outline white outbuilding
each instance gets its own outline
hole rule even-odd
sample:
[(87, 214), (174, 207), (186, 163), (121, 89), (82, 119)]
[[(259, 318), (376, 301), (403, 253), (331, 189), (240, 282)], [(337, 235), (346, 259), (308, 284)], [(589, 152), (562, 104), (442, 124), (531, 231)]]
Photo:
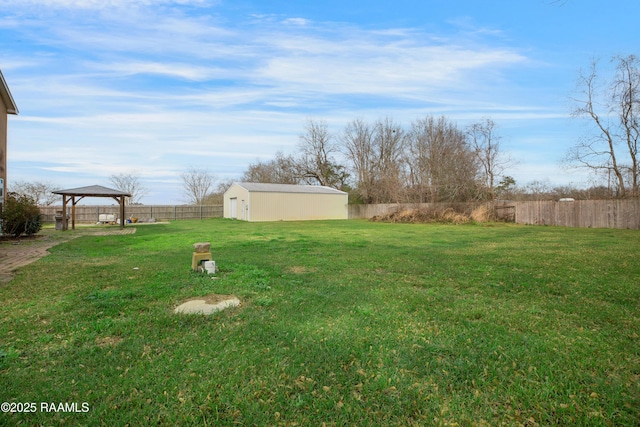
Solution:
[(288, 221), (338, 219), (348, 219), (348, 197), (347, 193), (333, 188), (322, 186), (234, 182), (224, 194), (224, 217), (254, 222), (265, 221)]

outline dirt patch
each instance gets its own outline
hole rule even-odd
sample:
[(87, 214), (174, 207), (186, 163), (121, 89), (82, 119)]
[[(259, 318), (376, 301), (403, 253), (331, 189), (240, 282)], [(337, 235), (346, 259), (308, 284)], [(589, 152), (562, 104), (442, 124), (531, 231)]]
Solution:
[(220, 311), (230, 307), (235, 307), (239, 305), (240, 301), (237, 297), (230, 295), (209, 294), (209, 295), (193, 298), (186, 301), (174, 309), (175, 314), (200, 314), (209, 315), (218, 311)]
[(204, 300), (206, 304), (217, 304), (223, 301), (230, 300), (236, 298), (234, 295), (225, 295), (215, 294), (211, 294), (206, 296), (195, 298), (193, 299), (200, 300)]

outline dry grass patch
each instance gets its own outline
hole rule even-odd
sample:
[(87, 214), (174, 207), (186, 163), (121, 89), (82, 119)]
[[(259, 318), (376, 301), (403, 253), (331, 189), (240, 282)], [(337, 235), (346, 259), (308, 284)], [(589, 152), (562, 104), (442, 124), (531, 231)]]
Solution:
[(471, 219), (475, 222), (487, 222), (491, 220), (492, 219), (492, 215), (489, 209), (486, 205), (483, 205), (476, 208), (472, 211), (470, 215)]
[(461, 211), (457, 208), (453, 207), (439, 208), (424, 208), (406, 209), (399, 211), (373, 217), (370, 221), (379, 222), (402, 223), (433, 223), (462, 224), (484, 222), (489, 222), (492, 218), (491, 212), (487, 206), (483, 205), (477, 207), (470, 211)]
[(318, 271), (318, 267), (297, 266), (292, 266), (287, 269), (288, 272), (295, 274), (300, 274), (313, 273)]
[(95, 341), (95, 345), (101, 348), (108, 347), (113, 347), (119, 344), (123, 341), (123, 338), (118, 336), (106, 336), (104, 337), (96, 337)]
[(406, 223), (445, 223), (462, 224), (472, 222), (472, 220), (470, 216), (464, 213), (457, 212), (452, 208), (447, 208), (445, 209), (434, 210), (424, 209), (409, 209), (378, 216), (374, 216), (371, 220), (375, 222)]

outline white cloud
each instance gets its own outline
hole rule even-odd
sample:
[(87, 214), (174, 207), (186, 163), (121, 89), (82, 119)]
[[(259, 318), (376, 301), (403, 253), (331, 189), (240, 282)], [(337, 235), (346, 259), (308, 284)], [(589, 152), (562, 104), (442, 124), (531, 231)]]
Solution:
[(197, 81), (202, 81), (211, 78), (218, 78), (223, 75), (228, 75), (228, 71), (214, 67), (197, 66), (181, 63), (168, 63), (154, 62), (132, 61), (130, 62), (122, 62), (107, 64), (94, 64), (95, 68), (100, 70), (100, 72), (110, 73), (114, 72), (123, 76), (128, 76), (138, 74), (155, 74)]
[(295, 24), (293, 30), (269, 19), (263, 19), (259, 25), (238, 28), (222, 27), (206, 16), (180, 17), (163, 15), (153, 18), (153, 10), (146, 10), (147, 20), (139, 13), (123, 16), (111, 15), (98, 26), (92, 24), (66, 25), (43, 29), (39, 42), (72, 48), (71, 53), (84, 49), (97, 59), (90, 61), (79, 58), (77, 63), (70, 62), (75, 68), (106, 75), (132, 76), (146, 74), (197, 81), (228, 80), (236, 82), (234, 89), (247, 92), (249, 87), (260, 88), (264, 95), (264, 102), (274, 105), (291, 105), (291, 100), (341, 94), (363, 94), (386, 97), (436, 100), (449, 90), (460, 92), (477, 85), (478, 76), (496, 74), (508, 67), (525, 63), (528, 59), (515, 50), (478, 45), (468, 48), (454, 40), (438, 39), (413, 29), (362, 30), (349, 25), (313, 23), (301, 18), (285, 19), (285, 24)]
[(306, 19), (302, 18), (288, 18), (283, 21), (284, 24), (289, 24), (297, 26), (306, 26), (310, 24), (310, 21)]
[(206, 5), (218, 4), (220, 1), (204, 0), (5, 0), (4, 3), (8, 5), (30, 6), (60, 8), (98, 9), (120, 8), (144, 6), (179, 5), (203, 6)]
[(483, 51), (471, 51), (451, 46), (422, 46), (400, 47), (377, 44), (371, 44), (364, 46), (326, 49), (322, 52), (311, 54), (296, 54), (292, 51), (281, 52), (269, 61), (264, 68), (258, 70), (261, 81), (279, 82), (284, 86), (292, 86), (297, 92), (301, 88), (324, 93), (351, 93), (374, 94), (397, 97), (412, 96), (419, 94), (427, 95), (431, 91), (441, 92), (448, 89), (459, 90), (464, 87), (469, 88), (472, 75), (488, 68), (497, 68), (524, 62), (526, 58), (514, 52), (487, 49)]
[[(239, 176), (250, 162), (271, 157), (277, 150), (290, 151), (296, 144), (306, 116), (313, 115), (329, 119), (337, 129), (356, 117), (392, 115), (407, 124), (418, 116), (431, 113), (478, 119), (487, 110), (510, 117), (543, 116), (551, 113), (537, 110), (534, 102), (518, 103), (504, 74), (513, 67), (529, 66), (529, 59), (517, 49), (493, 46), (475, 40), (471, 46), (451, 35), (438, 37), (411, 28), (363, 29), (350, 25), (316, 22), (301, 18), (254, 17), (253, 22), (222, 22), (206, 14), (162, 13), (150, 5), (211, 4), (203, 1), (137, 1), (113, 0), (107, 3), (117, 8), (138, 4), (126, 13), (110, 10), (99, 0), (26, 0), (19, 3), (102, 10), (98, 13), (79, 13), (87, 19), (77, 21), (63, 14), (56, 26), (35, 16), (17, 31), (36, 46), (41, 55), (11, 53), (8, 63), (13, 65), (11, 87), (22, 114), (11, 121), (11, 161), (19, 164), (14, 173), (28, 174), (37, 169), (65, 179), (69, 177), (104, 177), (135, 168), (144, 177), (158, 181), (176, 182), (181, 171), (191, 164), (203, 164), (227, 177)], [(365, 104), (360, 98), (376, 100)], [(15, 177), (29, 180), (29, 175)]]

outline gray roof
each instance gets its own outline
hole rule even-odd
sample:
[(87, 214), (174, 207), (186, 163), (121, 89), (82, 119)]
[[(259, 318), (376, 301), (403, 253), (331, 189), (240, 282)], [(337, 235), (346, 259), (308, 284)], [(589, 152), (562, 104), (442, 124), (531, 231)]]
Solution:
[(7, 84), (0, 70), (0, 98), (6, 107), (8, 114), (12, 114), (17, 115), (18, 113), (18, 109), (16, 104), (10, 92)]
[(300, 185), (282, 184), (260, 183), (236, 182), (236, 184), (251, 192), (265, 192), (288, 193), (300, 193), (323, 194), (347, 194), (347, 193), (330, 187), (313, 185)]
[(84, 196), (104, 197), (117, 196), (126, 196), (131, 197), (131, 194), (119, 190), (113, 189), (98, 185), (94, 185), (90, 186), (76, 188), (63, 190), (56, 190), (51, 193), (63, 195)]

